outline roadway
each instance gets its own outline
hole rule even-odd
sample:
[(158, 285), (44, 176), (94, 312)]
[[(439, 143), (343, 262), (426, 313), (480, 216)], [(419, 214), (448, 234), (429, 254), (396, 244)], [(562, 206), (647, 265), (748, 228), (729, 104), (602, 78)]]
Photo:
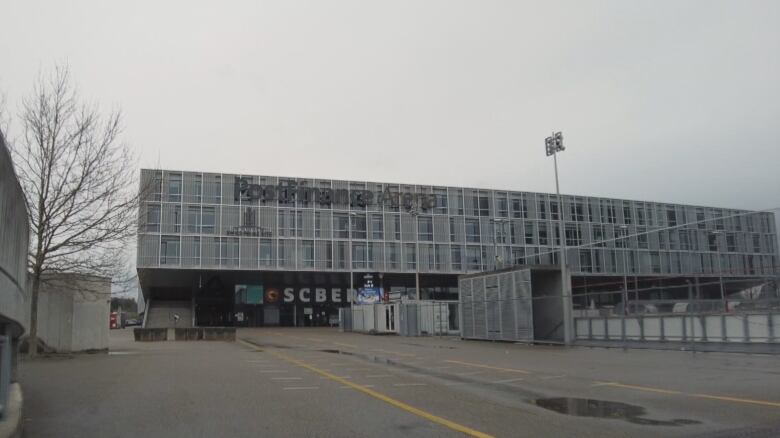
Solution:
[(409, 338), (342, 333), (334, 329), (298, 328), (239, 329), (239, 342), (186, 342), (134, 343), (129, 330), (111, 331), (111, 353), (46, 358), (20, 363), (20, 376), (25, 394), (25, 425), (27, 437), (136, 436), (298, 436), (302, 437), (425, 436), (571, 436), (594, 437), (688, 436), (780, 435), (780, 357), (763, 355), (533, 346), (458, 340), (454, 338)]

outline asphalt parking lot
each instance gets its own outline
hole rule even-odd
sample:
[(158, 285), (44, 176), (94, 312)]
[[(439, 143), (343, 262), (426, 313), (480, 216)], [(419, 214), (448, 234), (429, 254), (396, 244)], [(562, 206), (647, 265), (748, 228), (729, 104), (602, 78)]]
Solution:
[(185, 342), (133, 343), (130, 330), (112, 331), (110, 354), (54, 357), (22, 362), (19, 371), (26, 398), (25, 422), (26, 436), (291, 436), (314, 437), (375, 436), (569, 436), (598, 437), (627, 436), (777, 436), (780, 432), (780, 356), (556, 347), (464, 341), (453, 338), (410, 338), (341, 333), (334, 329), (263, 328), (238, 330), (239, 342)]

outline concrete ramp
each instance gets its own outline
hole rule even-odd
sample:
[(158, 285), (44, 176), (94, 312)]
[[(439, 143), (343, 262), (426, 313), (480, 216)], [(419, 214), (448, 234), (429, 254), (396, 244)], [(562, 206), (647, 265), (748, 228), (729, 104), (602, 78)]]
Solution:
[[(188, 328), (192, 327), (192, 305), (190, 301), (170, 301), (150, 300), (149, 304), (148, 313), (144, 326), (146, 328)], [(179, 320), (175, 321), (174, 315), (179, 315)]]

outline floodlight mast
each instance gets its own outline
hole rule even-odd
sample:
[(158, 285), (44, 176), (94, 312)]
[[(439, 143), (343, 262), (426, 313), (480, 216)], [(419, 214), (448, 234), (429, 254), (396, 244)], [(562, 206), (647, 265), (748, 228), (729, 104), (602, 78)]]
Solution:
[(560, 194), (559, 183), (557, 159), (557, 153), (565, 150), (562, 132), (558, 132), (553, 132), (551, 136), (545, 139), (546, 152), (547, 156), (553, 156), (554, 162), (556, 194), (558, 205), (559, 241), (560, 254), (559, 259), (561, 275), (561, 295), (563, 311), (564, 345), (571, 345), (573, 340), (572, 301), (570, 279), (568, 272), (565, 242), (564, 217), (564, 212), (562, 199)]

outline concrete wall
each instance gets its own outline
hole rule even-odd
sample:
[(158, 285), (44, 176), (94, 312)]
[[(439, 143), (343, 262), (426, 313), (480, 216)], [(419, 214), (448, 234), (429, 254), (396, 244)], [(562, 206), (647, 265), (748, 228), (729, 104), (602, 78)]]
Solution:
[[(110, 304), (110, 279), (106, 278), (73, 274), (57, 274), (43, 277), (39, 294), (38, 319), (38, 336), (48, 346), (59, 352), (74, 352), (90, 350), (104, 350), (108, 348)], [(29, 323), (29, 309), (27, 309), (25, 322)]]
[(25, 308), (26, 306), (25, 293), (27, 285), (27, 255), (29, 244), (29, 227), (22, 189), (16, 177), (9, 152), (6, 147), (2, 132), (0, 132), (0, 333), (3, 333), (3, 328), (14, 337), (18, 337), (27, 327), (24, 323)]

